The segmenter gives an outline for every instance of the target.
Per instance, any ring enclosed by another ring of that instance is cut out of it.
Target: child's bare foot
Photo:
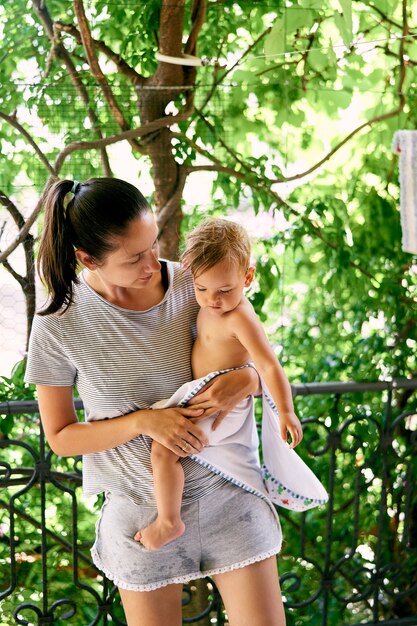
[[[174,523],[157,518],[157,519],[144,529],[142,529],[135,534],[134,539],[142,544],[146,548],[150,550],[156,550],[181,536],[185,530],[185,524],[180,520]]]

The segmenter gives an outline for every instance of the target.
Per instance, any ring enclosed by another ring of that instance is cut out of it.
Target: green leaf
[[[0,416],[0,431],[5,437],[9,436],[13,428],[14,422],[13,416],[11,415],[7,415],[5,416]]]
[[[274,22],[270,33],[265,39],[265,55],[270,56],[278,55],[283,54],[286,50],[286,32],[284,19],[280,18]]]
[[[302,7],[308,9],[322,9],[323,7],[323,2],[319,0],[299,0],[298,4]]]
[[[313,50],[309,52],[308,60],[309,58],[309,64],[315,69],[320,72],[328,66],[329,61],[329,57],[327,53],[319,50]]]
[[[352,39],[352,0],[338,0],[342,10],[342,14],[345,24],[347,32],[351,34]]]
[[[286,12],[286,27],[288,33],[292,33],[303,27],[308,26],[314,14],[312,10],[310,13],[305,9],[301,9],[295,6],[288,8]]]
[[[351,45],[353,37],[352,28],[352,24],[350,20],[350,26],[343,13],[343,16],[341,13],[335,12],[334,16],[334,20],[337,27],[339,31],[345,45],[349,48]]]
[[[232,74],[233,80],[239,83],[254,83],[254,76],[252,72],[239,69]]]

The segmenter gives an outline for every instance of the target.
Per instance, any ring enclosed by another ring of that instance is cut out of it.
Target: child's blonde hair
[[[190,269],[194,277],[210,269],[215,265],[225,260],[240,267],[243,271],[247,270],[250,264],[250,258],[251,252],[249,236],[244,228],[238,224],[221,218],[209,218],[190,232],[186,238],[186,245],[181,260],[184,269]]]

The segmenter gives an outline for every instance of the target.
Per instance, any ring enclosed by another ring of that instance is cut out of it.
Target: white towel
[[[402,232],[402,247],[404,251],[417,255],[417,131],[411,130],[400,130],[395,133],[393,141],[393,151],[399,155],[400,197],[400,212]]]
[[[205,447],[199,455],[191,455],[192,458],[212,471],[223,476],[235,484],[278,505],[291,510],[302,511],[324,504],[329,499],[322,484],[295,451],[280,437],[279,420],[276,408],[265,387],[263,389],[262,443],[263,459],[264,463],[261,468],[258,451],[259,441],[254,414],[253,397],[248,397],[230,412],[215,431],[210,430],[214,419],[209,418],[198,423],[209,439],[209,445]],[[154,404],[152,408],[164,408],[170,406],[184,406],[211,379],[227,370],[219,372],[213,372],[203,378],[184,384],[168,399]]]

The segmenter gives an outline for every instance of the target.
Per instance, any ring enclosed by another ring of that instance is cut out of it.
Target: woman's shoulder
[[[80,315],[83,315],[81,309],[85,306],[90,309],[91,303],[85,302],[88,297],[88,291],[83,282],[80,281],[74,284],[71,302],[63,304],[58,311],[44,315],[42,315],[42,310],[44,310],[48,304],[48,299],[43,303],[35,316],[34,321],[39,326],[47,328],[51,328],[61,327],[71,323]]]
[[[194,287],[192,277],[190,271],[185,271],[179,262],[171,261],[167,261],[166,260],[169,278],[169,290],[167,294],[168,299],[177,306],[192,307],[193,311],[198,306],[195,299]]]
[[[168,273],[170,277],[170,281],[174,288],[179,289],[184,288],[189,289],[193,289],[193,282],[191,273],[189,270],[185,270],[179,262],[175,261],[165,260],[161,260],[167,264]]]

